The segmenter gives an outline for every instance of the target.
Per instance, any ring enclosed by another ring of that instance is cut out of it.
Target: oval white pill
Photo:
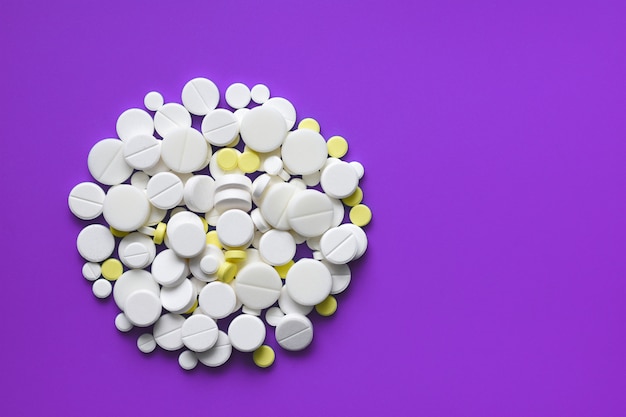
[[[218,331],[218,339],[213,347],[205,352],[197,353],[196,355],[200,362],[206,366],[211,367],[217,367],[222,365],[230,358],[232,351],[232,347],[228,335],[222,331]]]
[[[103,215],[106,221],[115,229],[128,232],[136,230],[145,224],[149,217],[150,213],[150,204],[144,192],[133,186],[128,184],[122,184],[110,188],[107,193],[104,202]]]
[[[124,312],[129,321],[136,326],[141,327],[146,327],[155,323],[159,318],[162,311],[162,307],[159,298],[151,290],[138,290],[129,295],[125,303],[125,308]]]
[[[299,175],[305,175],[314,173],[322,168],[326,162],[328,156],[327,145],[323,137],[318,133],[312,130],[306,129],[299,129],[289,133],[285,139],[281,149],[282,160],[285,166],[291,173]]]
[[[241,138],[248,147],[258,152],[269,152],[280,147],[285,139],[288,129],[282,116],[278,111],[273,108],[264,106],[259,106],[246,113],[242,121],[240,130]]]
[[[321,235],[329,229],[332,225],[334,214],[333,204],[328,196],[316,190],[308,189],[295,194],[289,202],[286,213],[288,221],[292,229],[299,234],[305,237],[312,237]]]
[[[296,302],[304,306],[311,306],[321,303],[330,293],[332,286],[332,280],[329,270],[321,263],[312,259],[303,258],[297,261],[289,270],[285,279],[285,283],[289,296]]]
[[[222,214],[217,222],[216,230],[220,241],[224,245],[230,247],[247,247],[251,243],[254,236],[254,223],[248,214],[242,210],[235,209],[231,210],[228,210]]]
[[[192,121],[191,116],[187,110],[182,105],[175,103],[168,103],[158,109],[154,117],[154,124],[156,130],[161,137],[164,137],[174,130],[181,128],[187,128],[191,127]]]
[[[164,102],[163,96],[159,92],[153,91],[146,94],[144,98],[144,104],[147,109],[151,111],[156,111],[163,106]]]
[[[209,211],[213,208],[214,204],[215,183],[214,179],[207,175],[195,175],[187,181],[184,186],[184,201],[186,206],[192,211],[200,213],[205,213]]]
[[[192,128],[176,128],[169,132],[163,139],[161,145],[161,157],[163,161],[168,167],[174,171],[182,173],[188,173],[199,170],[205,163],[210,156],[211,150],[201,133]]]
[[[269,307],[277,301],[282,287],[282,281],[276,269],[262,262],[246,264],[238,273],[234,284],[237,297],[243,304],[252,309],[263,309]]]
[[[118,330],[122,332],[127,332],[133,329],[133,325],[128,319],[122,311],[121,313],[120,313],[116,316],[115,321],[115,325]]]
[[[265,107],[271,107],[279,111],[285,122],[288,131],[295,125],[296,117],[296,111],[292,103],[288,100],[284,98],[280,97],[274,97],[267,100],[264,104]]]
[[[125,111],[120,115],[116,123],[116,130],[120,139],[123,141],[127,141],[132,138],[139,135],[152,135],[154,131],[154,123],[151,115],[142,109],[134,108]]]
[[[256,316],[245,314],[241,314],[233,319],[228,328],[228,336],[233,347],[242,352],[252,352],[262,345],[265,339],[266,334],[266,330],[264,325],[260,318]]]
[[[124,147],[124,157],[127,164],[136,169],[141,170],[150,168],[156,165],[160,159],[160,142],[151,135],[143,134],[131,137],[127,140]]]
[[[116,280],[113,292],[114,301],[120,310],[124,311],[126,302],[129,296],[136,291],[144,290],[148,290],[158,297],[160,292],[159,286],[155,281],[150,273],[144,270],[134,269],[125,272]]]
[[[77,218],[84,220],[91,220],[96,218],[102,213],[105,196],[105,193],[99,185],[91,182],[84,182],[75,186],[70,192],[68,199],[68,204],[71,211]]]
[[[358,186],[359,180],[356,171],[347,162],[339,161],[324,168],[321,174],[320,184],[325,193],[329,196],[338,199],[345,198],[353,194]]]
[[[235,115],[231,112],[225,109],[217,109],[208,113],[203,119],[201,129],[203,135],[207,142],[216,146],[225,146],[234,141],[239,133],[239,123]]]
[[[181,96],[183,104],[190,113],[201,116],[206,114],[217,107],[219,100],[219,91],[216,85],[208,79],[199,77],[200,78],[195,78],[184,85]]]
[[[231,286],[222,282],[209,282],[201,291],[198,299],[200,308],[210,317],[217,319],[223,318],[231,314],[235,308],[237,302],[235,292]]]
[[[225,93],[225,98],[228,105],[234,109],[238,109],[246,107],[249,103],[251,99],[251,91],[245,84],[241,83],[234,83],[228,87]]]
[[[296,252],[296,244],[293,237],[289,232],[273,229],[264,233],[259,242],[259,252],[264,261],[271,265],[278,266],[285,264],[292,260]]]
[[[164,349],[170,351],[178,350],[184,346],[182,339],[182,326],[185,320],[183,316],[176,314],[169,313],[161,316],[155,324],[153,330],[154,339],[159,346]]]
[[[111,294],[112,290],[112,284],[107,279],[101,278],[93,282],[92,286],[92,290],[95,296],[102,299],[107,297]]]
[[[180,257],[171,249],[167,249],[157,254],[151,266],[151,270],[154,280],[165,287],[172,287],[181,283],[187,275],[189,271],[186,261]]]
[[[198,363],[198,359],[195,353],[189,350],[181,352],[178,359],[179,365],[181,368],[188,371],[194,369]]]
[[[214,346],[218,338],[219,332],[217,325],[213,319],[206,315],[197,315],[188,317],[183,324],[181,329],[183,344],[189,349],[195,352],[204,352]]]
[[[77,238],[77,248],[81,256],[86,260],[92,262],[101,262],[108,258],[113,252],[115,245],[115,240],[108,227],[97,224],[92,224],[82,229]]]
[[[153,352],[156,348],[157,345],[153,335],[149,333],[144,333],[138,337],[137,344],[140,351],[147,354]]]
[[[270,97],[270,90],[266,85],[262,84],[256,84],[251,90],[251,100],[258,104],[262,104],[266,102]]]
[[[133,171],[133,168],[127,164],[124,158],[124,142],[116,139],[105,139],[96,143],[89,152],[88,159],[88,168],[92,176],[99,182],[103,184],[110,185],[120,184],[129,178]]]
[[[82,266],[82,271],[83,277],[89,281],[94,281],[99,278],[100,278],[101,274],[101,267],[99,263],[93,262],[87,262]]]
[[[356,238],[352,232],[344,228],[335,227],[328,230],[322,237],[320,241],[320,250],[324,258],[330,262],[336,264],[345,264],[355,258],[358,248]]]

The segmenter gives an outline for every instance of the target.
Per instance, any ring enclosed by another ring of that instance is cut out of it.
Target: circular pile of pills
[[[259,84],[250,89],[240,82],[230,85],[224,95],[230,109],[217,107],[221,95],[215,83],[205,78],[194,78],[182,89],[182,103],[165,103],[160,92],[149,92],[144,99],[146,110],[134,108],[122,112],[115,125],[119,138],[104,139],[94,145],[88,155],[88,169],[97,182],[81,182],[70,191],[68,202],[72,214],[86,222],[103,216],[104,222],[84,226],[77,239],[77,250],[86,261],[81,271],[98,299],[112,296],[120,311],[114,323],[122,333],[138,327],[152,330],[138,336],[137,347],[144,353],[152,352],[157,346],[168,351],[181,351],[178,364],[188,371],[200,363],[210,367],[220,366],[230,358],[233,349],[249,353],[258,367],[272,366],[276,353],[266,343],[266,324],[274,328],[275,340],[281,348],[295,352],[306,348],[313,341],[313,325],[307,315],[315,309],[320,316],[334,315],[338,305],[335,296],[346,289],[352,277],[348,263],[364,255],[368,242],[362,227],[371,221],[371,210],[362,203],[363,193],[358,184],[365,171],[361,163],[343,161],[349,145],[341,135],[325,139],[316,120],[307,117],[296,125],[296,108],[285,98],[271,96],[267,86]],[[295,259],[297,246],[307,244],[313,257]],[[192,126],[193,116],[202,118],[199,131]],[[227,328],[219,323],[230,317]],[[343,224],[347,208],[349,221]]]

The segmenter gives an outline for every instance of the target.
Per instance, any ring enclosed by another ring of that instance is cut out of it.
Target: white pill
[[[156,111],[162,107],[164,103],[163,96],[159,92],[153,91],[146,94],[144,98],[144,104],[147,109],[151,111]]]
[[[117,279],[113,291],[114,301],[120,310],[124,311],[126,302],[130,295],[137,291],[144,290],[148,290],[158,297],[160,293],[159,285],[157,284],[150,273],[144,270],[134,269],[125,272]]]
[[[150,168],[156,165],[160,159],[160,142],[151,135],[143,134],[131,137],[124,143],[124,157],[127,164],[136,169],[141,170]]]
[[[162,157],[157,164],[153,167],[149,168],[143,170],[143,172],[149,176],[153,176],[160,172],[169,172],[170,168],[163,162]]]
[[[309,129],[299,129],[288,134],[282,146],[281,151],[282,159],[285,166],[291,173],[301,175],[312,174],[321,169],[326,162],[328,155],[327,144],[323,137],[318,133]]]
[[[293,314],[308,315],[312,311],[313,307],[312,305],[305,306],[294,301],[288,293],[286,286],[283,286],[278,300],[278,304],[281,311],[286,314]]]
[[[351,272],[349,266],[346,264],[334,264],[325,260],[320,261],[325,265],[331,274],[332,282],[331,294],[335,295],[340,293],[346,290],[350,283],[351,279]]]
[[[203,119],[201,129],[203,135],[207,142],[216,146],[225,146],[234,141],[239,133],[239,121],[233,113],[225,109],[216,109],[208,113]]]
[[[315,251],[312,253],[313,259],[320,261],[325,259],[321,252],[322,251]]]
[[[289,296],[296,302],[305,306],[311,306],[321,303],[330,293],[332,286],[332,279],[330,273],[326,267],[321,263],[312,259],[305,258],[297,261],[289,270],[286,277],[285,282]]]
[[[266,332],[265,326],[260,318],[256,316],[246,314],[242,314],[234,318],[228,328],[228,336],[233,347],[238,350],[244,352],[252,352],[261,346],[265,340]]]
[[[356,161],[353,161],[349,163],[353,168],[356,172],[359,179],[361,179],[364,175],[364,168],[362,164],[360,162]]]
[[[130,232],[138,229],[145,224],[150,215],[150,204],[144,192],[133,186],[128,184],[121,184],[110,188],[107,193],[104,202],[103,215],[105,220],[114,228],[120,231]]]
[[[218,279],[215,273],[206,272],[203,268],[203,262],[205,258],[211,258],[219,267],[224,261],[224,256],[222,250],[212,245],[206,245],[203,251],[198,255],[189,260],[189,268],[194,277],[201,281],[208,282]],[[207,270],[211,270],[210,265],[206,265]],[[206,264],[211,263],[211,261],[207,259]]]
[[[287,263],[292,260],[296,252],[296,243],[292,235],[288,232],[274,229],[264,233],[259,242],[259,252],[264,261],[270,265],[279,266]]]
[[[288,131],[295,125],[296,117],[296,111],[294,107],[291,102],[284,98],[280,97],[274,97],[267,100],[264,104],[264,106],[271,107],[279,111],[284,119]]]
[[[195,78],[188,82],[183,88],[181,96],[183,104],[190,113],[201,116],[206,114],[216,108],[219,101],[219,91],[216,85],[211,81],[205,78]]]
[[[150,176],[144,172],[140,171],[136,171],[130,178],[130,184],[144,191],[147,187],[148,182],[150,178]]]
[[[184,186],[184,201],[186,206],[192,211],[200,213],[205,213],[211,210],[214,205],[215,183],[214,179],[207,175],[195,175],[187,181]]]
[[[220,211],[215,208],[213,208],[213,209],[205,214],[205,220],[207,221],[208,225],[215,227],[219,218],[221,215],[221,211]]]
[[[208,275],[215,274],[218,270],[221,264],[219,259],[216,256],[207,255],[201,258],[200,267],[203,272]]]
[[[180,128],[187,128],[191,127],[192,121],[191,116],[187,110],[182,105],[175,103],[168,103],[159,108],[154,117],[154,124],[156,130],[161,137],[164,137],[173,131]]]
[[[306,243],[309,248],[313,251],[320,251],[320,244],[321,236],[314,236],[316,237],[311,237],[306,240]]]
[[[302,179],[305,184],[310,187],[313,187],[319,184],[321,176],[321,172],[319,171],[315,171],[314,173],[302,175]]]
[[[260,205],[261,213],[267,222],[268,223],[275,228],[281,230],[289,230],[290,227],[287,215],[287,207],[291,198],[300,190],[292,184],[286,183],[279,183],[272,186],[267,192]]]
[[[192,283],[194,290],[198,295],[204,287],[205,287],[207,283],[196,278],[192,276],[193,277],[189,278]],[[199,310],[197,307],[194,311]]]
[[[183,279],[181,283],[173,287],[164,287],[161,289],[160,298],[163,308],[175,314],[182,314],[189,310],[193,305],[196,299],[196,295],[193,285],[189,279]]]
[[[133,269],[141,269],[146,267],[152,263],[156,255],[156,246],[151,238],[139,232],[135,232],[127,235],[120,242],[118,248],[118,257],[123,264]]]
[[[117,329],[121,332],[128,332],[133,329],[133,324],[131,323],[123,312],[121,312],[116,316],[115,321],[115,325]]]
[[[181,352],[178,358],[179,366],[183,369],[188,371],[194,369],[198,363],[198,359],[195,353],[186,349],[185,351]]]
[[[265,159],[263,163],[262,169],[266,172],[271,175],[278,175],[282,172],[283,168],[283,162],[279,156],[274,155]]]
[[[220,177],[216,180],[215,187],[215,194],[214,198],[215,208],[222,213],[231,209],[238,209],[247,212],[251,210],[252,204],[251,190],[252,186],[251,180],[246,176],[242,174],[228,174]]]
[[[205,352],[197,353],[196,355],[200,362],[206,366],[213,367],[217,367],[222,365],[230,358],[232,351],[232,347],[228,335],[222,331],[218,331],[218,338],[216,344],[212,348]]]
[[[153,205],[158,208],[167,210],[177,206],[181,201],[183,197],[184,189],[183,183],[178,176],[170,172],[163,172],[157,174],[150,179],[147,186],[146,193],[148,198]]]
[[[242,313],[251,315],[256,316],[260,316],[261,310],[259,309],[253,309],[243,305],[242,308]]]
[[[333,206],[333,212],[334,212],[333,216],[332,227],[336,227],[340,225],[343,221],[345,213],[345,208],[341,200],[333,198],[330,198],[331,202]]]
[[[261,213],[259,208],[255,208],[257,209],[252,210],[250,214],[251,219],[252,219],[255,226],[258,230],[259,232],[264,233],[268,231],[271,227],[266,221],[263,217]],[[254,245],[254,241],[253,239],[253,243]],[[257,246],[254,247],[258,247],[258,244]]]
[[[155,324],[153,330],[154,339],[159,346],[164,349],[170,351],[178,350],[184,346],[182,339],[182,333],[181,329],[185,319],[182,315],[168,313],[161,316]]]
[[[216,282],[209,282],[202,290],[199,295],[198,300],[200,308],[210,317],[216,319],[221,319],[231,314],[235,308],[237,303],[235,292],[231,286],[222,282]]]
[[[216,181],[223,177],[228,175],[228,176],[237,174],[238,175],[245,176],[245,174],[238,168],[233,169],[227,173],[220,168],[217,162],[217,158],[218,154],[217,152],[212,155],[210,159],[209,167],[209,171],[211,175]],[[238,159],[241,154],[239,150],[234,149],[236,154]]]
[[[155,207],[151,204],[150,210],[150,214],[148,219],[145,224],[145,226],[155,226],[159,223],[163,221],[167,214],[167,210],[162,209]]]
[[[347,230],[351,232],[355,238],[357,243],[357,251],[354,259],[360,258],[365,252],[367,248],[368,244],[368,240],[366,234],[362,228],[351,223],[347,223],[339,226],[339,228]]]
[[[102,213],[105,196],[105,193],[99,185],[91,182],[84,182],[75,186],[71,191],[68,198],[68,204],[71,211],[77,218],[84,220],[91,220],[97,217]]]
[[[293,178],[288,182],[291,184],[295,185],[299,190],[303,191],[307,189],[307,186],[301,178]]]
[[[253,309],[263,309],[269,307],[278,300],[282,286],[282,281],[277,271],[271,266],[261,262],[257,262],[248,264],[239,270],[234,285],[237,298],[246,306]]]
[[[339,199],[345,198],[354,193],[358,185],[359,181],[356,171],[347,163],[342,161],[326,166],[322,172],[320,181],[321,187],[328,196]]]
[[[272,307],[268,309],[267,310],[265,314],[265,319],[268,325],[275,327],[285,315],[280,308],[276,307]]]
[[[147,354],[153,352],[156,348],[157,345],[153,335],[149,333],[144,333],[138,337],[137,344],[140,351]]]
[[[252,248],[248,248],[247,250],[246,248],[246,259],[243,261],[239,263],[239,269],[241,269],[249,264],[250,264],[258,262],[262,262],[259,251],[256,249]]]
[[[251,110],[247,108],[240,108],[235,111],[234,114],[237,120],[239,128],[241,125],[241,123],[246,114]]]
[[[165,287],[171,287],[176,286],[182,282],[189,272],[187,263],[184,259],[180,257],[171,249],[167,249],[157,254],[151,266],[151,270],[154,280]]]
[[[358,248],[356,238],[352,232],[344,228],[335,227],[328,230],[322,237],[320,241],[320,249],[323,256],[326,259],[330,262],[336,264],[345,264],[355,258]]]
[[[321,235],[329,229],[332,225],[334,214],[333,204],[328,196],[316,190],[310,189],[296,193],[289,202],[286,213],[289,224],[294,231],[305,237],[312,237]]]
[[[173,250],[180,256],[184,258],[191,258],[197,256],[204,250],[206,243],[206,236],[203,225],[199,217],[193,214],[193,220],[178,222],[167,229],[167,235],[169,242],[169,247]],[[183,213],[179,213],[170,218],[170,224],[175,217],[179,217]]]
[[[307,317],[297,314],[288,314],[277,324],[275,334],[277,341],[282,348],[291,351],[299,351],[304,349],[309,346],[313,338],[313,327],[311,322]]]
[[[159,298],[151,290],[138,290],[129,295],[127,299],[126,299],[124,312],[129,321],[136,326],[141,327],[146,327],[155,323],[160,317],[162,310],[162,306]]]
[[[92,262],[101,262],[108,258],[113,252],[115,245],[115,240],[108,227],[97,224],[92,224],[82,229],[77,238],[77,248],[81,256],[86,260]]]
[[[251,100],[258,104],[262,104],[266,102],[270,97],[270,90],[266,85],[262,84],[256,84],[251,90]]]
[[[93,262],[87,262],[82,266],[82,271],[83,277],[89,281],[94,281],[101,277],[101,267],[99,263]]]
[[[234,83],[228,87],[225,93],[225,98],[228,105],[234,109],[238,109],[246,107],[249,103],[251,99],[251,91],[245,84],[241,83]]]
[[[286,136],[288,129],[280,112],[271,107],[260,106],[250,110],[244,117],[242,121],[240,130],[241,138],[248,147],[257,152],[269,152],[279,148],[282,144]]]
[[[218,338],[218,329],[217,325],[213,319],[206,315],[197,315],[188,317],[183,324],[181,329],[183,344],[189,349],[195,352],[204,352],[214,346]]]
[[[142,135],[152,135],[154,131],[154,123],[151,115],[142,109],[133,108],[125,111],[121,114],[117,120],[116,126],[116,130],[120,139],[123,141],[127,141],[135,136]]]
[[[192,128],[178,128],[171,131],[163,138],[161,146],[161,157],[166,165],[174,171],[182,173],[189,173],[200,169],[210,156],[211,150],[201,133]]]
[[[254,235],[254,223],[248,214],[242,210],[232,209],[233,210],[228,210],[221,215],[217,223],[216,229],[218,237],[221,243],[228,247],[247,247],[252,242]]]
[[[89,152],[88,159],[88,168],[92,176],[98,181],[103,184],[110,185],[120,184],[129,178],[133,171],[133,168],[127,164],[124,158],[124,142],[116,139],[105,139],[96,143]]]
[[[93,282],[92,286],[92,290],[95,296],[102,299],[107,297],[111,294],[112,290],[112,284],[107,279],[101,278]]]

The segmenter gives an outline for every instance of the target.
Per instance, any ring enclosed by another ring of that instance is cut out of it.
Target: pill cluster
[[[371,210],[361,202],[364,194],[358,184],[365,171],[360,163],[341,160],[349,148],[345,139],[337,135],[325,140],[315,119],[305,117],[295,129],[296,109],[286,98],[270,97],[269,89],[260,83],[251,89],[240,83],[231,84],[225,92],[225,101],[232,110],[217,107],[221,95],[215,84],[206,78],[194,78],[182,89],[182,104],[164,102],[161,93],[149,92],[144,99],[146,110],[135,108],[124,111],[116,122],[117,138],[100,140],[89,152],[88,169],[94,178],[107,189],[94,182],[81,182],[70,191],[68,202],[71,213],[83,220],[93,220],[102,215],[109,227],[98,223],[85,226],[77,237],[77,249],[86,262],[81,270],[99,299],[112,295],[120,311],[114,325],[124,333],[136,326],[153,330],[138,337],[137,346],[146,354],[158,347],[170,351],[183,350],[179,357],[179,366],[190,371],[200,362],[211,368],[227,362],[233,349],[250,353],[259,367],[271,366],[276,355],[271,347],[264,344],[267,324],[275,328],[276,343],[291,352],[304,349],[313,341],[313,325],[307,316],[314,308],[322,316],[331,316],[338,306],[334,296],[346,289],[352,277],[348,263],[364,254],[368,240],[362,228],[371,220]],[[299,244],[306,244],[314,257],[294,259]],[[202,116],[201,129],[192,128],[192,116]],[[219,330],[218,321],[233,316],[226,330]],[[342,224],[347,206],[350,222]],[[112,256],[117,245],[117,258]]]

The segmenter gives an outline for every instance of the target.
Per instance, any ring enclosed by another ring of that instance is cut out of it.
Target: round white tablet
[[[232,174],[224,175],[217,178],[215,185],[215,193],[214,200],[215,208],[220,212],[224,212],[231,209],[238,209],[247,212],[251,210],[252,205],[251,190],[252,182],[248,177],[242,174],[236,174]]]
[[[179,366],[183,369],[188,371],[194,369],[198,363],[198,359],[195,353],[189,350],[184,350],[186,351],[181,352],[178,358]]]
[[[218,237],[221,243],[228,247],[247,247],[251,243],[254,236],[254,223],[248,214],[242,210],[235,209],[231,210],[228,210],[221,215],[217,223],[216,229]]]
[[[100,278],[101,274],[101,267],[99,263],[93,262],[87,262],[82,266],[82,271],[83,277],[89,281],[94,281],[99,278]]]
[[[210,266],[205,264],[212,262],[210,260],[204,261],[205,258],[211,258],[219,267],[224,261],[224,256],[222,250],[213,245],[207,244],[201,253],[189,260],[189,268],[194,277],[202,281],[207,282],[213,281],[217,279],[216,272],[206,272],[203,268],[203,261],[208,271]]]
[[[208,79],[199,77],[191,80],[184,86],[181,95],[182,101],[186,109],[192,114],[201,116],[206,114],[217,107],[219,100],[219,91],[216,85]]]
[[[329,271],[323,264],[313,259],[304,258],[297,261],[289,270],[286,277],[285,282],[289,296],[296,302],[305,306],[311,306],[321,303],[330,293],[332,286],[332,279]]]
[[[287,216],[287,207],[291,199],[299,190],[295,185],[288,183],[279,183],[272,186],[266,193],[260,206],[261,213],[266,221],[275,228],[281,230],[289,230],[290,228]]]
[[[262,104],[266,102],[270,97],[270,90],[266,85],[262,84],[256,84],[251,90],[251,100],[258,104]]]
[[[71,211],[77,218],[84,220],[91,220],[97,217],[102,213],[105,196],[105,193],[99,185],[91,182],[83,182],[75,186],[71,191],[68,198],[68,204]]]
[[[364,168],[362,164],[360,162],[356,161],[353,161],[349,163],[353,168],[356,172],[359,179],[361,179],[364,175]]]
[[[180,256],[184,258],[191,258],[196,256],[202,252],[206,245],[206,236],[203,225],[197,216],[196,217],[197,221],[187,221],[178,225],[174,228],[168,228],[167,235],[169,242],[169,247],[173,250]]]
[[[248,147],[258,152],[269,152],[278,148],[282,145],[288,130],[284,120],[280,112],[271,107],[260,106],[250,110],[244,117],[242,121],[240,130],[241,138]]]
[[[120,139],[123,141],[127,141],[135,136],[142,135],[152,135],[154,131],[154,123],[151,115],[142,109],[133,108],[123,112],[117,120],[116,126],[116,130]]]
[[[266,158],[263,162],[262,166],[262,170],[266,172],[271,175],[278,175],[282,172],[283,168],[283,162],[280,157],[276,155],[273,155]]]
[[[144,172],[142,171],[136,171],[130,178],[130,184],[144,191],[147,187],[148,181],[150,180],[150,176]]]
[[[113,252],[115,245],[115,239],[108,228],[99,224],[92,224],[82,229],[77,238],[77,248],[81,256],[86,260],[92,262],[101,262],[108,258]]]
[[[278,304],[281,311],[285,314],[295,314],[308,315],[312,310],[314,306],[305,306],[298,303],[291,298],[288,293],[286,286],[283,286],[278,300]]]
[[[184,346],[182,339],[182,333],[181,329],[185,319],[182,315],[168,313],[161,316],[155,324],[153,330],[154,339],[159,346],[164,349],[170,351],[178,350]]]
[[[259,242],[259,252],[264,261],[271,265],[278,266],[285,264],[292,260],[296,252],[296,244],[293,237],[289,232],[273,229],[264,233]]]
[[[121,312],[116,316],[115,321],[115,325],[117,329],[121,332],[127,332],[133,329],[133,324],[131,323],[123,312]]]
[[[331,274],[332,282],[331,294],[335,295],[340,293],[346,290],[350,283],[351,279],[351,272],[349,266],[346,264],[335,264],[331,263],[326,260],[320,261],[325,265]]]
[[[151,135],[141,134],[130,138],[125,142],[124,149],[124,157],[127,164],[136,169],[141,170],[153,167],[160,161],[160,142]]]
[[[303,191],[296,193],[289,202],[286,213],[288,221],[292,229],[299,234],[305,237],[312,237],[321,235],[331,227],[334,215],[333,204],[328,196],[316,190],[308,189]]]
[[[147,109],[151,111],[156,111],[163,106],[164,102],[163,96],[159,92],[153,91],[146,94],[144,98],[144,104]]]
[[[149,333],[144,333],[138,337],[137,344],[140,351],[147,354],[153,352],[156,348],[156,342],[153,335]]]
[[[183,324],[181,329],[183,342],[187,348],[195,352],[204,352],[214,346],[218,338],[219,332],[217,325],[213,319],[206,315],[197,315],[188,317]]]
[[[189,271],[186,261],[180,257],[171,249],[167,249],[157,254],[151,266],[151,270],[154,280],[165,287],[172,287],[181,283],[187,275]]]
[[[111,294],[112,290],[112,286],[111,282],[103,278],[100,278],[93,282],[92,286],[92,290],[95,296],[102,299],[107,297]]]
[[[168,133],[162,140],[161,149],[161,158],[168,167],[174,171],[182,173],[189,173],[200,169],[210,156],[211,150],[201,133],[192,128],[176,128]]]
[[[275,327],[285,315],[280,308],[276,307],[272,307],[268,309],[267,310],[265,314],[265,318],[268,325]]]
[[[260,318],[256,316],[246,314],[242,314],[234,318],[228,328],[228,336],[233,347],[238,350],[244,352],[252,352],[262,345],[265,339],[266,333],[265,326]]]
[[[335,227],[325,232],[320,241],[320,249],[323,256],[326,259],[330,262],[336,264],[345,264],[355,258],[358,248],[356,239],[353,233],[345,228]]]
[[[210,317],[217,319],[223,318],[231,314],[235,308],[237,302],[235,292],[231,286],[222,282],[215,281],[207,284],[201,291],[198,299],[200,308]]]
[[[218,339],[213,347],[205,352],[197,353],[196,355],[200,362],[206,366],[213,367],[217,367],[222,365],[230,358],[232,351],[232,347],[228,335],[222,331],[218,331]]]
[[[161,137],[164,137],[174,130],[181,128],[187,128],[191,127],[192,121],[191,116],[187,110],[182,105],[175,103],[168,103],[158,109],[154,117],[154,124],[156,130]]]
[[[125,311],[125,304],[129,296],[133,293],[140,290],[148,290],[158,297],[160,292],[159,285],[154,280],[151,274],[144,270],[135,269],[124,272],[116,281],[113,292],[114,301],[120,310]]]
[[[239,122],[233,113],[225,109],[216,109],[208,113],[203,119],[201,129],[203,135],[207,142],[216,146],[225,146],[234,141],[239,133]]]
[[[282,281],[276,269],[262,262],[256,262],[248,264],[239,270],[234,284],[237,297],[243,304],[252,309],[263,309],[269,307],[277,301],[282,287]]]
[[[345,209],[343,204],[341,200],[333,198],[330,198],[331,202],[333,206],[333,212],[334,212],[333,216],[332,227],[336,227],[340,225],[343,221],[345,213]]]
[[[152,263],[156,255],[156,246],[151,238],[139,232],[135,232],[127,235],[120,242],[118,248],[118,256],[121,262],[130,268],[137,269],[141,269],[146,267]]]
[[[284,98],[280,97],[274,97],[267,100],[263,105],[267,107],[272,107],[280,112],[283,118],[288,131],[295,125],[296,117],[296,111],[292,103],[288,100]]]
[[[215,183],[214,179],[207,175],[195,175],[187,181],[184,186],[184,201],[186,206],[192,211],[199,213],[205,213],[209,211],[213,208],[214,204]]]
[[[150,213],[150,204],[144,192],[133,186],[128,184],[122,184],[110,188],[107,193],[104,202],[103,215],[105,220],[115,229],[128,232],[136,230],[145,224],[149,217]]]
[[[88,168],[91,174],[98,182],[108,185],[114,185],[122,183],[129,178],[133,171],[133,168],[127,164],[124,158],[124,142],[117,139],[105,139],[96,143],[89,152],[88,159]]]
[[[316,171],[310,174],[308,174],[302,175],[302,179],[307,186],[312,187],[318,185],[320,181],[321,173],[320,171]]]
[[[299,129],[289,133],[285,139],[281,149],[281,153],[284,165],[291,173],[299,175],[305,175],[314,173],[322,168],[326,162],[328,155],[327,144],[323,137],[318,133],[312,130],[306,129]]]
[[[246,107],[249,103],[251,99],[251,91],[245,84],[241,83],[234,83],[228,87],[225,93],[225,98],[228,105],[234,109],[238,109]]]
[[[181,283],[173,287],[164,287],[161,289],[160,298],[163,308],[175,314],[182,314],[189,310],[193,305],[196,299],[196,294],[193,285],[189,279],[183,279]]]
[[[136,326],[141,327],[146,327],[155,323],[159,318],[162,311],[162,307],[159,298],[151,290],[139,290],[130,294],[126,300],[124,313],[130,322]]]
[[[347,163],[342,161],[326,166],[322,172],[320,181],[321,187],[328,196],[339,199],[345,198],[351,195],[355,191],[358,186],[359,180],[356,171]]]
[[[313,327],[311,322],[307,317],[297,314],[288,314],[277,324],[275,333],[276,339],[280,346],[284,349],[292,351],[299,351],[304,349],[309,346],[313,338]]]
[[[368,244],[368,239],[366,234],[362,228],[351,223],[347,223],[339,226],[339,228],[347,230],[351,232],[356,240],[357,244],[357,250],[354,259],[360,258],[365,252],[367,248]]]

